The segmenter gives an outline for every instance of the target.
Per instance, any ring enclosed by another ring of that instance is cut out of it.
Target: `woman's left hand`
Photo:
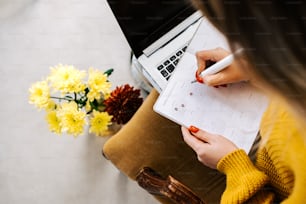
[[[188,129],[184,127],[181,128],[184,140],[196,153],[199,161],[205,165],[211,168],[216,169],[218,163],[220,159],[221,159],[228,154],[238,149],[236,145],[229,140],[222,136],[214,134],[212,134],[194,127],[192,127]]]

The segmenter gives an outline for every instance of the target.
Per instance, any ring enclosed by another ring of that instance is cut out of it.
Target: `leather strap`
[[[192,190],[169,175],[166,179],[164,178],[152,169],[148,167],[144,167],[138,174],[136,178],[136,180],[140,186],[153,195],[163,196],[168,198],[176,204],[205,204],[205,202],[200,199]]]

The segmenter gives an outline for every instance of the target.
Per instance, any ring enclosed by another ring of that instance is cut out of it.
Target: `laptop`
[[[141,67],[141,71],[144,76],[159,93],[165,88],[170,77],[192,38],[201,20],[202,14],[198,11],[196,11],[188,1],[184,0],[107,0],[110,7],[131,48],[134,55]]]

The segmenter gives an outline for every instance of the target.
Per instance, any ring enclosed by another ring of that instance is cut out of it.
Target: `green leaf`
[[[90,91],[88,87],[86,87],[85,90],[85,94],[86,96],[89,92]]]
[[[98,104],[96,100],[96,98],[94,101],[90,102],[91,107],[95,110],[97,110],[98,106]]]
[[[106,74],[108,76],[110,76],[114,70],[115,69],[111,68],[107,70],[103,73]]]

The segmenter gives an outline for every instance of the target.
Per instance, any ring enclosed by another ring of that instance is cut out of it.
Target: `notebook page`
[[[222,87],[216,88],[197,83],[191,83],[195,78],[194,74],[197,68],[196,58],[194,54],[196,50],[202,49],[196,41],[202,38],[197,38],[200,32],[197,32],[188,49],[193,51],[186,52],[180,61],[166,88],[159,97],[154,106],[154,110],[158,113],[183,126],[188,127],[192,125],[196,126],[211,133],[223,135],[248,153],[258,132],[261,118],[264,111],[267,105],[267,98],[260,92],[248,83],[244,82],[234,84],[230,84],[226,87]],[[197,45],[197,48],[191,45]]]

